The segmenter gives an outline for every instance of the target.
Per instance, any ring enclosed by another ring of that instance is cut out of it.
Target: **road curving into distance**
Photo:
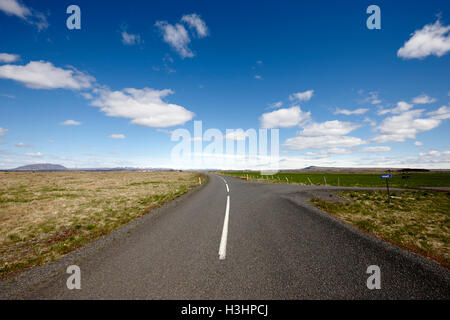
[[[254,182],[226,176],[210,174],[209,184],[187,197],[156,210],[127,226],[47,266],[30,270],[18,276],[0,281],[0,298],[53,299],[450,299],[450,271],[433,262],[366,234],[322,212],[307,203],[313,192],[326,192],[327,187],[312,187]],[[68,276],[64,270],[71,264],[79,265],[81,272],[81,290],[68,290],[66,284]],[[366,272],[369,265],[378,265],[381,271],[381,290],[368,290],[366,283],[369,276]]]

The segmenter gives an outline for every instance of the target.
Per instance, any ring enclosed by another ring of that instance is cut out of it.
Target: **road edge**
[[[207,186],[211,180],[207,173],[199,173],[204,178],[202,185],[198,185],[182,195],[157,208],[151,210],[142,216],[123,225],[110,233],[97,238],[85,245],[55,260],[41,266],[35,266],[4,278],[0,280],[0,300],[20,300],[24,296],[37,289],[65,273],[67,266],[76,264],[81,260],[86,259],[116,241],[128,236],[131,231],[147,221],[155,218],[163,213],[167,210],[177,206]]]
[[[389,242],[370,233],[365,232],[350,224],[326,212],[321,210],[308,202],[302,202],[294,198],[288,197],[287,199],[296,205],[306,208],[323,219],[327,220],[332,223],[336,224],[348,231],[362,238],[375,247],[382,248],[394,256],[398,256],[398,258],[407,260],[416,265],[424,271],[432,273],[433,275],[445,280],[450,289],[450,274],[449,270],[437,262],[431,259],[395,245],[395,244]]]

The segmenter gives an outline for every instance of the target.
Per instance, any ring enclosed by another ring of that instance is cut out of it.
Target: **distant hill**
[[[13,169],[13,171],[63,171],[68,170],[67,168],[61,165],[53,164],[30,164],[32,165],[27,165],[23,166]]]
[[[379,167],[377,168],[365,167],[367,168],[362,167],[358,168],[338,167],[328,167],[310,166],[305,168],[297,170],[293,169],[294,170],[284,170],[282,171],[304,172],[302,171],[311,172],[356,172],[354,173],[361,172],[385,172],[389,171],[396,172],[422,172],[437,171],[441,171],[443,170],[433,169],[430,170],[426,169],[394,168],[383,168]]]

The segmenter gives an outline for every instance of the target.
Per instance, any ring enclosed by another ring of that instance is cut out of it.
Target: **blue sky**
[[[228,1],[224,2],[210,1],[50,1],[0,0],[0,168],[12,168],[23,164],[50,162],[73,167],[110,167],[115,166],[170,167],[171,150],[176,144],[169,135],[174,129],[185,128],[192,132],[194,121],[202,121],[203,128],[232,129],[279,128],[281,168],[300,168],[311,165],[332,166],[450,168],[450,103],[450,3],[446,1],[257,1]],[[67,6],[77,4],[81,10],[81,30],[69,30],[66,26]],[[381,8],[381,29],[368,29],[366,8],[373,3]],[[210,168],[216,165],[213,159],[201,165]],[[196,167],[188,161],[180,167]]]

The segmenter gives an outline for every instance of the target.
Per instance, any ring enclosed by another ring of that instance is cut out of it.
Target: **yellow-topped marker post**
[[[199,183],[201,186],[202,182],[201,177],[197,178],[199,179]]]

